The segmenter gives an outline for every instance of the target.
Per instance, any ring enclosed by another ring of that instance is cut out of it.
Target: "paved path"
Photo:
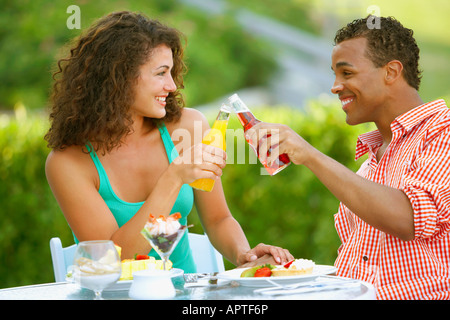
[[[246,96],[245,100],[250,99],[255,103],[286,104],[301,108],[308,99],[315,98],[324,93],[329,94],[334,79],[330,68],[330,59],[332,47],[332,40],[326,41],[300,30],[274,20],[254,13],[245,9],[238,9],[235,17],[245,30],[271,43],[276,49],[277,55],[276,59],[280,67],[279,73],[270,81],[269,88],[246,89],[238,94]],[[222,0],[180,0],[184,3],[195,7],[211,15],[220,14],[226,10],[228,4]]]

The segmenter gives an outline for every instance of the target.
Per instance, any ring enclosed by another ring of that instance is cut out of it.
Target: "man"
[[[271,133],[271,138],[261,138],[258,146],[260,155],[266,155],[268,148],[273,147],[272,155],[261,160],[271,163],[278,154],[287,153],[294,164],[307,166],[341,202],[338,212],[335,216],[335,226],[342,242],[335,265],[337,269],[337,275],[360,279],[374,284],[379,299],[450,299],[450,112],[442,99],[424,104],[419,95],[420,73],[418,69],[419,51],[411,30],[405,28],[393,18],[381,18],[381,29],[368,29],[367,18],[354,21],[337,32],[332,53],[332,69],[336,76],[331,91],[339,97],[349,126],[373,121],[378,130],[361,135],[357,140],[356,159],[368,153],[368,158],[356,174],[314,148],[290,128],[284,125],[263,123],[256,126],[251,139],[258,142],[256,134]]]

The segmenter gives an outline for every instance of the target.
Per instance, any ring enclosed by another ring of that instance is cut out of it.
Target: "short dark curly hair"
[[[413,30],[404,27],[399,21],[392,17],[377,17],[369,15],[365,18],[357,19],[348,24],[344,27],[337,31],[334,41],[335,45],[346,40],[361,37],[366,38],[368,42],[367,57],[373,62],[376,67],[381,67],[393,60],[399,60],[403,65],[403,75],[408,84],[417,90],[419,90],[421,79],[421,72],[419,69],[419,54],[420,50],[413,36]],[[371,24],[372,19],[380,19],[379,29]]]
[[[129,112],[134,100],[134,92],[141,66],[148,61],[153,49],[163,44],[172,49],[173,63],[171,74],[177,87],[176,91],[169,94],[166,101],[166,115],[162,121],[177,121],[181,116],[181,110],[184,106],[184,101],[179,89],[184,88],[183,77],[187,69],[183,59],[184,50],[182,41],[184,37],[178,30],[169,27],[156,20],[150,19],[141,13],[123,11],[112,13],[98,20],[76,39],[67,57],[58,61],[58,69],[53,76],[55,80],[51,97],[50,129],[45,136],[49,147],[60,150],[72,145],[84,146],[88,143],[92,144],[95,150],[100,149],[107,152],[120,145],[122,138],[131,132],[132,119]],[[148,121],[161,121],[158,119],[148,119]]]

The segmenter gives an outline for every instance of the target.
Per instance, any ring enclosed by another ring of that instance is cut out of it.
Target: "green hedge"
[[[60,236],[67,241],[70,235],[70,231],[49,188],[45,177],[44,166],[48,151],[43,136],[47,126],[46,119],[39,115],[27,115],[23,106],[16,109],[17,118],[4,115],[0,116],[0,210],[1,214],[0,233],[0,288],[21,285],[54,281],[49,248],[49,239],[54,236]]]
[[[54,281],[49,246],[50,237],[60,236],[64,246],[72,244],[73,240],[70,230],[48,186],[44,171],[45,160],[49,151],[43,138],[48,124],[45,116],[35,113],[27,114],[24,106],[17,106],[15,116],[0,115],[0,207],[2,222],[0,226],[0,288]],[[339,203],[333,197],[306,168],[292,165],[274,177],[260,175],[260,164],[230,164],[224,169],[223,182],[229,206],[233,214],[241,224],[251,244],[255,245],[262,241],[290,249],[296,257],[310,258],[321,264],[333,264],[339,243],[334,227],[333,215]],[[353,169],[358,165],[353,159],[357,128],[345,125],[339,106],[323,102],[313,102],[305,113],[285,107],[255,108],[254,113],[259,119],[288,124],[319,149]],[[196,213],[190,214],[190,222],[195,225],[193,231],[202,232]],[[230,121],[229,128],[241,128],[234,114]],[[217,114],[215,110],[207,115],[211,123]]]

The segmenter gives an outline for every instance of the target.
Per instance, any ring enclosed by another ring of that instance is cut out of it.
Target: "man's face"
[[[379,122],[383,114],[383,103],[386,93],[384,79],[386,72],[384,67],[376,68],[373,63],[366,55],[367,40],[364,38],[353,38],[355,39],[346,40],[338,44],[333,48],[332,55],[332,65],[331,67],[335,74],[335,80],[331,92],[338,95],[341,101],[343,111],[347,114],[346,121],[349,125],[354,125],[367,122]]]

